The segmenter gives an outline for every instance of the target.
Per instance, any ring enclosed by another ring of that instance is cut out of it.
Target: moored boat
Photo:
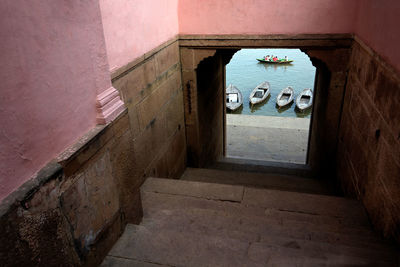
[[[243,103],[243,99],[242,94],[239,89],[231,84],[226,88],[226,106],[228,110],[234,111],[238,109]]]
[[[289,87],[284,88],[278,95],[276,99],[276,104],[277,104],[279,108],[285,106],[289,104],[293,101],[294,95],[294,91],[292,87],[288,86]]]
[[[281,59],[277,61],[273,61],[267,60],[260,58],[261,59],[257,58],[258,61],[263,63],[272,64],[289,64],[293,62],[293,60],[289,60]]]
[[[306,88],[297,96],[296,101],[296,107],[301,111],[303,111],[311,107],[312,105],[313,97],[313,93],[311,89],[307,88]]]
[[[265,101],[270,94],[270,84],[266,81],[254,88],[249,97],[250,103],[254,105],[262,102]]]

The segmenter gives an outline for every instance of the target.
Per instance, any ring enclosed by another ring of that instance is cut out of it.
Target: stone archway
[[[185,119],[187,135],[188,159],[189,166],[198,167],[203,167],[216,160],[223,155],[223,146],[220,141],[222,136],[224,141],[225,130],[219,126],[215,130],[211,120],[204,120],[204,111],[201,107],[208,98],[203,96],[207,82],[219,81],[219,86],[213,86],[222,92],[225,87],[225,66],[236,51],[242,48],[299,48],[309,56],[313,64],[317,69],[315,84],[316,96],[313,111],[314,117],[311,122],[311,132],[309,141],[308,168],[316,175],[329,172],[329,176],[334,176],[337,141],[348,69],[348,61],[351,50],[351,43],[346,37],[333,40],[329,37],[319,39],[291,37],[284,38],[280,36],[276,38],[270,37],[263,39],[259,36],[255,39],[244,36],[234,40],[230,38],[223,40],[219,37],[201,40],[195,39],[183,39],[180,43],[180,52],[182,67],[182,80],[184,88],[185,106]],[[218,69],[218,72],[206,72],[207,69]],[[223,113],[225,109],[224,102],[220,96]],[[214,109],[219,113],[221,113],[221,109]]]

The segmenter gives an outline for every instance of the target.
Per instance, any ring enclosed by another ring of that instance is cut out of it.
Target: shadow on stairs
[[[102,264],[102,266],[331,266],[397,266],[399,258],[397,248],[383,240],[372,231],[362,205],[356,200],[333,196],[321,185],[310,179],[276,175],[269,179],[260,178],[258,173],[241,173],[217,170],[197,169],[187,169],[182,180],[175,180],[156,178],[148,178],[141,188],[144,216],[140,225],[129,224]],[[226,183],[234,175],[237,182]],[[293,179],[299,182],[293,186]]]

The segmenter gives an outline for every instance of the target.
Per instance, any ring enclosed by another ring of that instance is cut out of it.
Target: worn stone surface
[[[156,72],[157,76],[161,75],[163,73],[179,61],[179,46],[178,42],[175,42],[168,46],[163,49],[156,54],[155,55]]]
[[[113,177],[109,160],[109,155],[107,152],[99,156],[91,162],[88,163],[89,166],[81,173],[77,174],[76,182],[62,194],[61,198],[62,208],[63,212],[73,228],[74,239],[78,241],[80,250],[82,254],[86,254],[95,239],[104,226],[113,216],[117,211],[119,207],[119,193]]]
[[[293,210],[288,211],[282,210],[280,204],[268,208],[250,205],[245,201],[228,201],[209,198],[208,194],[198,194],[199,183],[176,180],[148,179],[142,190],[144,217],[141,225],[127,225],[125,232],[109,253],[109,257],[122,258],[142,262],[173,266],[280,266],[284,265],[317,266],[326,266],[333,262],[343,265],[392,266],[398,262],[397,252],[391,246],[386,244],[366,226],[368,222],[365,217],[357,222],[338,217],[334,213],[324,214],[320,208],[310,213]],[[340,206],[345,209],[351,209],[341,204],[346,199],[319,196],[311,201],[327,208]],[[307,199],[309,195],[305,194],[275,191],[285,195],[279,200],[286,201],[297,194]],[[216,184],[202,183],[203,192],[212,192]],[[107,258],[103,263],[109,266],[116,266],[124,263]],[[238,186],[225,186],[223,191],[231,189],[231,193],[236,192]],[[354,213],[358,214],[362,206],[352,206]],[[261,190],[266,198],[271,194],[272,190]]]
[[[140,267],[166,267],[167,265],[154,264],[149,262],[135,260],[131,259],[115,257],[111,256],[107,256],[100,266],[105,267],[118,266],[123,267],[133,267],[131,266]]]
[[[186,144],[185,133],[183,129],[182,128],[177,130],[176,131],[171,142],[170,143],[166,153],[165,154],[167,158],[168,173],[168,177],[176,178],[180,178],[181,173],[177,172],[176,169],[177,166],[180,166],[180,170],[181,169],[186,167],[185,161],[186,155]]]
[[[363,44],[355,42],[350,60],[351,66],[344,102],[341,123],[337,157],[338,165],[337,171],[343,188],[347,194],[356,196],[362,201],[375,227],[381,231],[385,236],[400,240],[400,197],[400,138],[400,122],[399,118],[400,102],[400,76],[375,54]]]
[[[150,95],[141,102],[138,105],[139,118],[140,124],[142,129],[148,125],[151,121],[163,108],[163,107],[176,92],[178,90],[181,88],[180,83],[180,76],[178,72],[176,72],[165,81],[165,82],[160,85],[160,87],[154,90],[151,95]]]
[[[333,194],[332,190],[328,186],[322,179],[316,179],[304,178],[296,176],[284,175],[268,173],[236,171],[207,169],[195,168],[187,168],[181,178],[183,180],[213,183],[250,186],[254,187],[275,189],[308,193],[325,194]]]
[[[202,198],[207,199],[212,199],[225,201],[240,202],[242,201],[244,187],[240,186],[236,186],[217,184],[210,184],[198,182],[188,181],[181,181],[178,183],[171,179],[166,179],[148,178],[141,188],[144,192],[151,192],[168,194],[177,195],[182,195]]]

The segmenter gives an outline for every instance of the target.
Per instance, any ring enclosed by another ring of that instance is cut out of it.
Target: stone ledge
[[[101,140],[101,147],[107,143],[111,137],[110,135],[106,135],[106,131],[111,128],[125,115],[126,115],[128,111],[125,107],[125,110],[120,114],[118,116],[113,122],[107,125],[97,125],[80,138],[72,145],[62,152],[56,159],[57,162],[63,166],[67,164],[77,157],[82,151],[86,149],[97,140]],[[99,147],[92,151],[87,155],[87,159],[85,161],[89,159],[101,148]],[[103,138],[103,140],[99,139]],[[81,162],[82,164],[85,162]]]

